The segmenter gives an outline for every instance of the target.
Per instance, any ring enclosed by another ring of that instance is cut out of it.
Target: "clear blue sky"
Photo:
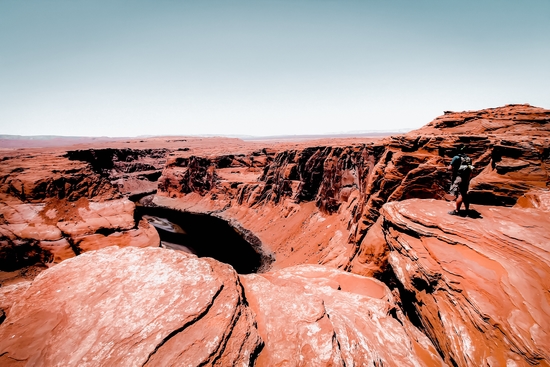
[[[311,134],[372,130],[391,130],[420,127],[447,110],[473,110],[513,103],[526,103],[550,109],[550,0],[422,0],[336,1],[320,0],[192,1],[158,0],[153,1],[81,0],[0,0],[0,134],[118,136],[177,134],[241,134],[256,135]]]

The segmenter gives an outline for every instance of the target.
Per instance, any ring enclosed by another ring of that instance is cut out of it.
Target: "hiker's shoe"
[[[460,215],[459,211],[455,210],[451,210],[453,211],[449,211],[448,214],[458,216]]]

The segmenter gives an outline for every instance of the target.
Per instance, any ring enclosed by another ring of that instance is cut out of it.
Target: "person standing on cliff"
[[[453,158],[448,168],[452,173],[451,181],[452,183],[450,193],[455,196],[455,209],[447,213],[453,215],[460,215],[460,209],[463,203],[467,213],[469,210],[469,202],[468,193],[469,185],[473,169],[470,158],[464,153],[465,146],[462,143],[458,148],[458,153]]]

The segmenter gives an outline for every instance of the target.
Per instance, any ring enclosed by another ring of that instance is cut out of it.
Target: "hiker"
[[[459,145],[458,152],[453,158],[448,168],[452,173],[450,193],[455,196],[455,210],[448,212],[452,215],[459,215],[462,204],[463,202],[467,213],[469,210],[469,202],[468,193],[469,185],[473,169],[471,159],[464,153],[465,147],[464,145]]]

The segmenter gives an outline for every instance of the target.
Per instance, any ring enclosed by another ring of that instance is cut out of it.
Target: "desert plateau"
[[[17,142],[3,143],[0,156],[0,366],[396,366],[505,367],[550,366],[550,110],[524,103],[474,111],[446,112],[421,128],[401,135],[248,140],[236,138],[177,136],[57,142],[17,148]],[[455,206],[450,195],[451,175],[447,167],[461,144],[475,167],[469,191],[471,209],[462,215],[448,215]]]

